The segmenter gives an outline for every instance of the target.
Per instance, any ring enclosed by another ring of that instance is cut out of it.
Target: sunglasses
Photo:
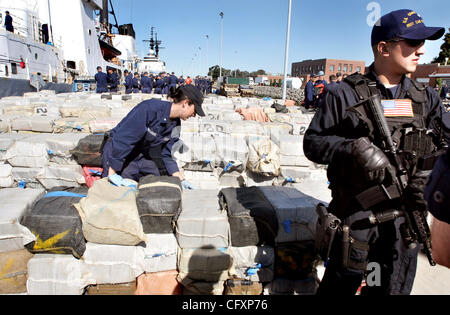
[[[419,40],[407,39],[399,38],[397,39],[393,39],[386,41],[389,42],[396,42],[405,41],[409,46],[414,47],[418,47],[424,44],[425,42],[426,41],[421,39]]]

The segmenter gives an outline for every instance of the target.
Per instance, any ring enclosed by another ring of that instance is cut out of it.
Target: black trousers
[[[342,222],[349,227],[351,237],[361,242],[367,242],[369,250],[354,249],[350,250],[349,260],[358,264],[363,262],[373,263],[380,268],[369,270],[362,270],[342,265],[342,238],[339,237],[335,239],[325,273],[317,292],[318,295],[354,295],[360,286],[366,273],[379,272],[378,276],[372,274],[380,280],[374,285],[369,283],[361,290],[361,295],[409,295],[412,289],[416,272],[419,246],[412,249],[406,246],[400,234],[400,227],[406,220],[402,217],[392,221],[368,228],[358,225],[371,213],[371,211],[357,212]]]

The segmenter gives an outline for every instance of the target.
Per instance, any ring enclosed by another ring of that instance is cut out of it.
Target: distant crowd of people
[[[174,72],[170,73],[162,72],[157,75],[151,74],[147,72],[140,74],[137,72],[132,73],[125,69],[124,75],[125,94],[137,93],[152,94],[169,94],[170,88],[176,88],[180,86],[193,84],[200,90],[203,95],[212,93],[212,83],[209,78],[197,76],[194,80],[188,76],[185,80],[183,76],[177,77]],[[108,69],[107,73],[104,73],[102,67],[98,66],[97,69],[97,73],[95,76],[97,86],[96,93],[114,92],[118,92],[118,88],[120,81],[116,69]]]
[[[329,76],[329,82],[325,81],[325,76],[323,71],[321,71],[317,74],[312,74],[309,81],[307,83],[305,89],[305,99],[304,104],[305,108],[311,111],[317,110],[320,106],[320,105],[324,100],[325,92],[330,89],[336,88],[347,76],[347,74],[338,73],[335,75],[333,74]]]

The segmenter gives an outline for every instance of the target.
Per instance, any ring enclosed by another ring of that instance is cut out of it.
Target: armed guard
[[[322,204],[318,208],[319,216],[316,243],[320,256],[328,264],[317,294],[355,294],[367,272],[368,262],[375,263],[380,267],[380,285],[365,286],[361,293],[387,295],[410,294],[415,277],[418,252],[422,247],[432,265],[430,234],[425,217],[427,206],[423,196],[424,186],[431,169],[450,139],[450,114],[446,112],[436,92],[408,78],[408,74],[416,70],[420,56],[425,53],[424,40],[437,40],[445,33],[445,28],[426,27],[422,19],[416,12],[409,10],[398,10],[385,15],[374,25],[371,38],[375,61],[364,76],[356,73],[346,78],[337,88],[327,91],[323,104],[314,117],[304,137],[304,152],[309,159],[319,164],[328,164],[328,177],[333,198],[327,210]]]

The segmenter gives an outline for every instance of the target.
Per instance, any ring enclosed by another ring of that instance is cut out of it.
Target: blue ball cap
[[[402,9],[388,13],[382,17],[377,22],[373,28],[371,38],[371,42],[372,46],[377,44],[381,41],[386,41],[397,38],[416,40],[436,40],[442,37],[445,32],[445,28],[439,27],[429,27],[425,26],[424,22],[420,15],[414,11],[406,9]]]

